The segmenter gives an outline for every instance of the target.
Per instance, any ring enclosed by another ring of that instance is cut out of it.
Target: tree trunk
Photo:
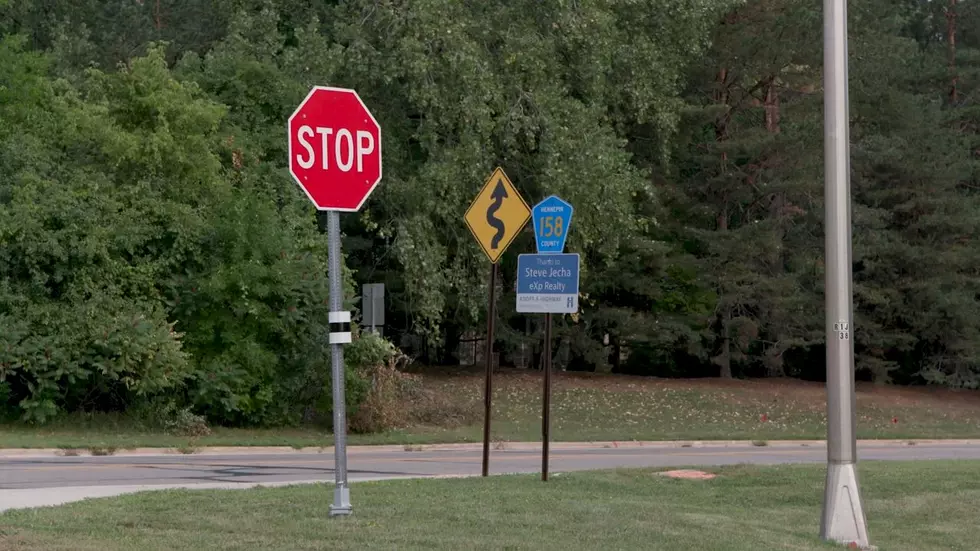
[[[716,140],[720,142],[728,139],[728,128],[731,117],[731,108],[729,104],[730,93],[729,95],[728,69],[724,67],[719,70],[717,78],[717,89],[714,100],[724,106],[725,110],[720,119],[716,121],[715,126]],[[722,322],[722,348],[719,360],[720,370],[720,377],[730,379],[732,375],[730,361],[730,340],[728,334],[727,323],[730,313],[726,313],[725,318]],[[729,213],[728,198],[723,201],[721,209],[717,216],[717,232],[727,232],[729,223],[728,217]],[[723,151],[721,155],[721,173],[727,172],[727,154]]]
[[[729,332],[729,328],[731,317],[730,310],[726,315],[722,325],[723,336],[722,347],[719,364],[720,366],[720,377],[726,379],[732,379],[731,360],[731,346]]]
[[[956,63],[956,52],[957,16],[958,0],[949,0],[949,4],[945,11],[945,15],[947,24],[948,64],[948,68],[950,79],[949,101],[952,106],[958,103],[958,77]]]
[[[621,345],[618,337],[610,336],[609,339],[609,350],[607,360],[611,367],[610,372],[613,373],[620,373],[621,365],[620,357],[621,353]]]
[[[724,67],[719,70],[716,82],[717,86],[714,99],[718,103],[727,107],[729,100],[729,83],[727,82],[728,72],[727,68]],[[726,109],[725,113],[723,113],[720,119],[715,122],[716,141],[723,141],[727,139],[728,135],[728,125],[730,121],[730,110]]]
[[[461,335],[460,327],[452,323],[447,323],[444,327],[444,345],[441,356],[440,363],[447,366],[459,365],[459,348],[461,341]]]
[[[779,123],[780,119],[779,102],[779,96],[776,89],[775,76],[770,76],[766,85],[765,104],[765,125],[767,130],[771,133],[780,133]]]
[[[156,0],[154,10],[154,18],[155,28],[158,32],[162,28],[161,13],[160,0]]]
[[[728,320],[730,320],[730,312],[727,312],[723,321],[722,319],[722,349],[719,363],[721,367],[720,377],[725,378],[732,378],[730,362],[730,340],[728,332]],[[728,206],[727,200],[721,212],[718,216],[717,221],[717,228],[719,232],[725,232],[728,228]]]
[[[767,80],[764,105],[765,113],[765,126],[767,131],[772,134],[780,133],[780,104],[779,95],[776,89],[776,75],[771,75]],[[770,206],[770,218],[779,218],[787,214],[789,203],[784,192],[774,193]],[[769,251],[769,264],[775,272],[783,272],[780,265],[781,253],[779,249],[774,248]],[[785,232],[780,231],[780,242],[782,242]]]

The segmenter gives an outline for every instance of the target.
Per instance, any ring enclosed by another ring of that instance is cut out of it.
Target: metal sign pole
[[[489,467],[490,423],[492,400],[492,382],[494,337],[496,286],[499,259],[527,222],[531,211],[502,169],[498,167],[492,173],[464,215],[465,222],[491,263],[487,328],[486,355],[485,403],[484,420],[482,476],[489,476]]]
[[[334,499],[329,511],[330,517],[351,514],[347,472],[343,344],[351,343],[350,312],[344,310],[339,211],[358,211],[382,179],[381,127],[355,90],[314,85],[287,121],[287,153],[289,173],[317,209],[317,220],[322,232],[325,220],[328,236],[329,302],[330,310],[328,315],[332,378],[333,422],[335,458],[334,465],[336,484]],[[342,156],[344,135],[347,141],[346,156]],[[354,157],[357,157],[356,170],[352,170]],[[355,147],[352,136],[357,136]]]
[[[545,312],[544,348],[543,353],[542,446],[542,482],[549,479],[551,377],[553,364],[552,353],[552,313],[572,313],[577,312],[579,256],[563,254],[574,211],[572,205],[552,194],[533,207],[532,211],[537,255],[519,255],[516,311],[522,313]]]
[[[544,371],[543,406],[542,423],[542,481],[548,481],[550,430],[550,409],[551,387],[552,355],[552,313],[545,313],[545,327],[543,367]]]
[[[849,125],[847,52],[846,0],[824,0],[824,54],[825,210],[826,283],[827,379],[828,465],[820,535],[825,540],[867,547],[869,543],[865,516],[859,490],[856,468],[856,435],[853,340],[851,336],[852,308],[852,279],[850,202]]]
[[[495,310],[497,267],[497,263],[492,263],[490,275],[487,332],[487,337],[485,357],[486,364],[484,406],[485,411],[483,437],[482,476],[487,477],[489,472],[490,427],[492,395],[493,353]]]
[[[329,510],[330,516],[350,515],[352,511],[349,494],[347,470],[346,437],[346,418],[344,394],[345,371],[342,345],[351,342],[350,323],[350,311],[343,311],[343,301],[341,259],[341,242],[339,216],[338,211],[328,211],[328,261],[330,297],[330,310],[329,314],[332,375],[333,421],[335,464],[335,484],[334,501]]]

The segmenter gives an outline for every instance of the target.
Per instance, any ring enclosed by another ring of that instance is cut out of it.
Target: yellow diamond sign
[[[504,172],[498,167],[494,171],[468,209],[464,217],[468,227],[492,263],[496,264],[499,259],[530,218],[530,209]]]

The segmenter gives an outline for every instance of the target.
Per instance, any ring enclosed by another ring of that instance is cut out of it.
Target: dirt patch
[[[716,477],[718,475],[698,470],[673,470],[669,471],[665,471],[657,473],[658,475],[676,479],[697,480],[710,480]]]

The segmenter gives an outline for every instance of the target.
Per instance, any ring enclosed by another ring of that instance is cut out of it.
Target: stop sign
[[[382,173],[380,126],[354,90],[315,86],[288,119],[288,148],[290,172],[296,181],[319,210],[357,211],[380,181]]]

